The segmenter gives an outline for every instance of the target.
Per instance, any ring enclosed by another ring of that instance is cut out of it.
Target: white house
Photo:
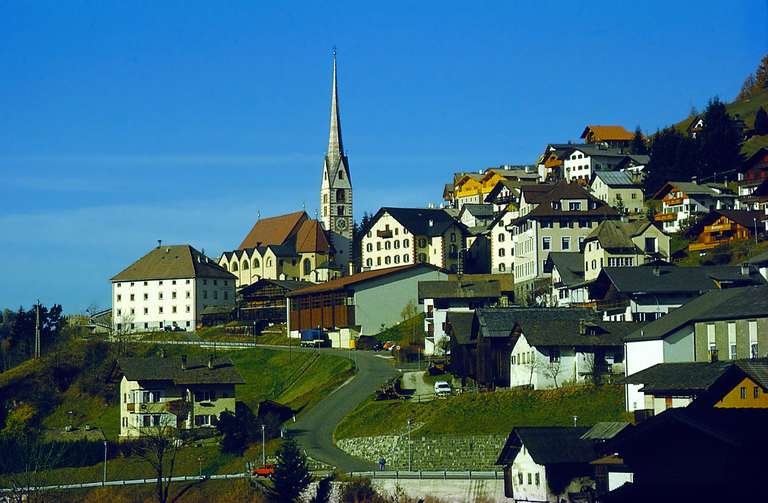
[[[619,149],[610,148],[600,144],[586,144],[584,145],[574,145],[570,151],[564,156],[563,165],[563,179],[570,182],[577,182],[583,185],[587,185],[591,181],[594,174],[598,171],[617,171],[619,164],[629,155]]]
[[[491,274],[508,274],[513,272],[514,262],[514,243],[512,237],[512,233],[508,230],[508,226],[518,217],[518,211],[506,211],[499,213],[490,225],[490,252]]]
[[[418,302],[424,306],[425,318],[425,355],[444,354],[449,342],[449,337],[447,333],[447,316],[449,312],[473,312],[476,308],[487,307],[492,307],[498,304],[502,294],[500,283],[496,281],[482,280],[478,281],[468,280],[453,280],[449,281],[420,281],[418,287]]]
[[[639,214],[645,211],[642,187],[640,176],[627,171],[596,171],[593,177],[590,186],[590,190],[594,196],[615,208],[623,208],[623,213],[632,214]]]
[[[235,301],[235,276],[190,245],[164,245],[155,248],[112,278],[112,323],[115,330],[123,332],[134,332],[173,329],[194,330],[201,317],[201,313],[207,306],[233,305]]]
[[[540,502],[583,501],[563,498],[586,496],[595,488],[594,469],[589,463],[598,457],[595,447],[595,442],[581,438],[590,429],[585,427],[516,427],[509,435],[496,463],[503,466],[505,482],[505,496],[517,502]]]
[[[737,196],[731,193],[726,187],[716,184],[699,184],[694,181],[690,182],[670,181],[657,191],[651,199],[662,201],[662,211],[655,215],[655,220],[662,223],[662,228],[665,232],[672,233],[680,232],[684,222],[697,215],[709,213],[710,210],[733,209]]]
[[[560,307],[568,307],[573,304],[589,302],[589,292],[584,277],[584,261],[583,254],[578,252],[551,252],[548,257],[544,268],[545,272],[551,274],[552,288],[551,298],[553,303]]]

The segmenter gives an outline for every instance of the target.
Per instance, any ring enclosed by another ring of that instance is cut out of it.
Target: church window
[[[336,194],[336,201],[339,202],[345,202],[345,191],[342,189],[337,189]]]
[[[419,245],[419,247],[426,247],[426,240],[424,238],[420,238],[418,243]]]
[[[388,265],[391,263],[391,258],[390,256],[386,256],[384,260],[385,264]]]
[[[338,173],[338,179],[344,179],[344,174],[343,170],[340,170]]]
[[[268,267],[272,267],[272,258],[270,257],[271,258],[267,258],[266,262],[266,266]]]
[[[254,258],[253,261],[253,268],[258,268],[260,267],[260,263],[258,259],[259,258]]]
[[[366,251],[368,252],[372,252],[373,251],[373,247],[372,243],[367,243],[366,247]]]
[[[323,216],[328,216],[328,209],[327,207],[323,207]]]
[[[238,271],[238,263],[236,262],[234,262],[230,265],[232,265],[232,271]]]
[[[328,194],[323,194],[323,202],[324,204],[328,203]]]
[[[403,261],[404,263],[408,263],[410,260],[409,254],[404,254],[403,257]]]
[[[342,216],[345,214],[345,210],[344,206],[338,206],[337,209],[337,215]]]
[[[303,272],[305,276],[310,274],[311,272],[311,262],[309,258],[305,258],[303,262]]]
[[[242,263],[242,269],[245,270],[249,269],[249,264],[247,260],[244,260]]]

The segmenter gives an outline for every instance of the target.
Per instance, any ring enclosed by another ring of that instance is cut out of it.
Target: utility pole
[[[261,423],[262,439],[262,466],[266,465],[265,444],[265,425]]]
[[[407,418],[408,434],[408,472],[412,471],[412,456],[411,435],[411,428],[412,422],[411,418]]]
[[[41,355],[40,340],[40,303],[38,298],[36,306],[36,316],[35,337],[34,358],[39,359]]]

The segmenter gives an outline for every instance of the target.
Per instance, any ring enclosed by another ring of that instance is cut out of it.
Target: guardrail
[[[497,471],[441,471],[437,470],[397,471],[372,471],[348,472],[348,476],[376,479],[405,480],[496,480],[503,479],[503,472]],[[123,486],[149,484],[157,483],[157,478],[145,478],[143,479],[117,480],[79,483],[73,484],[52,485],[26,488],[0,488],[0,494],[18,492],[86,489],[107,486]],[[240,473],[209,475],[192,475],[171,477],[171,482],[177,482],[236,479],[253,477],[249,473]],[[328,470],[312,472],[319,476],[324,476],[328,474]]]

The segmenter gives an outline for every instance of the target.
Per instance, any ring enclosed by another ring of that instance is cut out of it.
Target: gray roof
[[[630,384],[643,384],[643,392],[686,392],[699,393],[707,390],[727,372],[735,366],[764,389],[768,388],[768,359],[762,359],[709,362],[686,362],[658,364],[624,378],[624,382]]]
[[[455,281],[445,280],[443,281],[420,281],[418,284],[418,298],[420,303],[425,299],[459,299],[468,298],[475,299],[479,298],[498,299],[501,295],[500,285],[498,281]]]
[[[472,333],[472,327],[475,313],[470,311],[449,311],[446,315],[446,321],[451,327],[451,333],[458,344],[470,344],[474,342],[471,337]]]
[[[628,154],[616,148],[607,148],[603,147],[598,144],[573,144],[569,150],[573,152],[577,150],[591,157],[604,157],[623,158],[628,156]],[[570,155],[569,151],[568,155]]]
[[[580,438],[588,431],[588,427],[516,427],[509,435],[496,464],[501,465],[508,465],[512,463],[523,444],[535,462],[540,465],[588,463],[596,459],[595,444],[591,441]]]
[[[697,293],[719,288],[718,282],[759,285],[765,283],[765,279],[756,271],[750,270],[748,275],[742,275],[740,266],[720,266],[680,267],[672,265],[666,266],[628,267],[606,267],[601,270],[598,282],[605,277],[610,281],[618,292],[627,294],[636,293],[656,294],[685,292],[692,293]]]
[[[517,321],[522,333],[528,343],[532,346],[540,347],[569,346],[586,346],[619,347],[623,345],[624,337],[638,328],[638,323],[633,322],[604,321],[594,318],[594,312],[589,317],[583,316],[566,319],[550,319],[544,318],[528,320],[524,319]]]
[[[476,310],[479,325],[480,335],[487,338],[510,337],[515,327],[523,322],[527,324],[539,321],[593,319],[597,316],[593,310],[584,308],[485,308]]]
[[[389,214],[410,232],[417,236],[428,236],[430,237],[442,235],[451,225],[458,225],[462,230],[467,229],[464,225],[456,221],[455,218],[444,209],[424,208],[404,208],[382,207],[371,220],[371,226],[375,223],[385,211]],[[368,232],[366,227],[363,232]]]
[[[596,178],[600,178],[608,187],[635,187],[639,188],[642,186],[634,180],[630,173],[626,172],[604,171],[596,171],[595,176]]]
[[[209,357],[191,356],[187,358],[186,368],[182,369],[182,358],[178,356],[169,356],[167,357],[150,357],[142,358],[136,357],[122,358],[118,361],[118,365],[125,377],[131,381],[171,381],[177,385],[190,384],[244,384],[244,380],[237,370],[230,358],[213,358],[213,368],[208,368]]]
[[[685,304],[627,336],[626,341],[638,341],[662,339],[682,327],[695,322],[762,317],[768,317],[768,286],[750,286],[746,287],[711,290]]]
[[[577,252],[550,252],[547,261],[551,263],[557,270],[564,285],[571,286],[579,284],[584,281],[584,266],[583,253]]]
[[[585,241],[597,240],[602,248],[611,251],[621,251],[642,253],[632,240],[632,238],[644,232],[651,224],[648,220],[640,220],[632,222],[610,221],[601,221],[601,223],[586,236]]]
[[[493,204],[478,204],[468,203],[463,205],[460,214],[464,212],[468,212],[476,218],[487,219],[491,219],[494,217]]]
[[[631,424],[627,422],[600,422],[597,423],[580,437],[583,439],[588,440],[607,440],[612,438]]]
[[[169,279],[200,278],[209,278],[236,279],[236,276],[229,272],[217,263],[189,245],[165,245],[156,247],[112,278],[113,282]]]
[[[760,266],[768,264],[768,250],[755,256],[743,262],[746,264],[751,264]]]

